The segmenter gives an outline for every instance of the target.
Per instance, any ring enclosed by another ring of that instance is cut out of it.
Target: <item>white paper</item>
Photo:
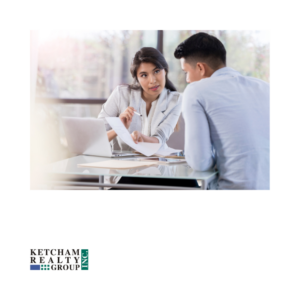
[[[106,119],[109,124],[112,128],[118,135],[121,140],[129,146],[139,152],[146,156],[150,156],[157,152],[161,146],[161,144],[159,143],[147,143],[141,142],[137,144],[135,144],[130,134],[121,121],[118,117],[107,117]]]
[[[174,149],[169,147],[163,148],[163,146],[161,150],[160,148],[155,154],[156,155],[167,156],[173,153],[181,152],[183,150]]]

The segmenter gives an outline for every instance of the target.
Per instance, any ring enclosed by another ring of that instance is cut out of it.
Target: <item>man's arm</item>
[[[185,156],[188,163],[194,170],[201,171],[206,171],[210,169],[215,165],[214,160],[212,156],[212,147],[211,143],[209,125],[206,114],[200,100],[200,97],[196,96],[199,94],[193,85],[189,85],[186,89],[183,96],[183,115],[185,123]]]

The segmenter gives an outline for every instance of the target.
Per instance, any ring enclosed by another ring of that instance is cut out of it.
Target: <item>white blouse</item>
[[[147,136],[151,136],[151,124],[155,110],[157,104],[157,100],[156,100],[151,103],[151,107],[148,115],[147,117],[146,106],[146,102],[142,99],[141,103],[142,125],[142,134],[146,135]]]
[[[137,90],[129,89],[128,86],[118,86],[112,93],[102,108],[101,112],[99,113],[98,118],[103,119],[106,126],[106,130],[110,130],[111,128],[105,119],[107,117],[118,117],[129,106],[133,107],[136,111],[142,115],[142,117],[135,114],[133,118],[130,126],[128,130],[130,134],[134,131],[139,131],[148,136],[156,137],[162,145],[165,145],[170,136],[173,132],[181,112],[181,94],[177,92],[172,92],[165,87],[156,101],[152,103],[152,106],[147,117],[146,110],[146,104],[144,100],[142,100],[141,94],[141,90]],[[111,141],[113,150],[130,150],[132,149],[117,136],[116,138]]]

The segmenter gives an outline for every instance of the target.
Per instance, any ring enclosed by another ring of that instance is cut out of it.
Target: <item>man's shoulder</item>
[[[239,72],[230,69],[229,71],[223,74],[217,76],[213,76],[196,81],[189,84],[186,89],[184,93],[201,93],[203,96],[206,92],[211,94],[218,89],[224,87],[228,88],[228,84],[229,82],[233,83],[232,87],[239,84],[236,83],[253,84],[262,86],[269,89],[269,83],[257,78],[248,76],[241,75]]]
[[[189,95],[191,94],[195,95],[199,94],[203,95],[207,92],[211,91],[214,85],[214,81],[210,79],[213,79],[211,78],[204,78],[204,79],[190,83],[186,88],[184,92],[185,95]]]
[[[248,82],[256,83],[266,87],[269,87],[269,83],[260,79],[253,77],[247,76],[243,76],[244,79],[245,77],[245,79],[250,81]]]

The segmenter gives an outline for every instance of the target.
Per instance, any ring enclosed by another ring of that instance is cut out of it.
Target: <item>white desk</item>
[[[97,187],[101,189],[108,187],[132,189],[184,189],[196,189],[192,188],[171,186],[132,185],[126,184],[112,184],[104,183],[104,176],[122,176],[133,177],[156,178],[181,179],[195,179],[201,182],[201,189],[207,189],[209,183],[216,178],[217,172],[213,170],[205,172],[197,172],[192,169],[185,163],[165,165],[157,165],[151,166],[151,170],[146,167],[142,167],[130,169],[114,169],[92,168],[87,168],[77,167],[78,164],[89,163],[108,160],[112,158],[108,158],[92,156],[79,155],[74,157],[56,162],[48,165],[45,171],[47,174],[47,182],[51,185],[64,185]],[[131,157],[129,158],[113,158],[116,159],[136,160],[136,157]]]

